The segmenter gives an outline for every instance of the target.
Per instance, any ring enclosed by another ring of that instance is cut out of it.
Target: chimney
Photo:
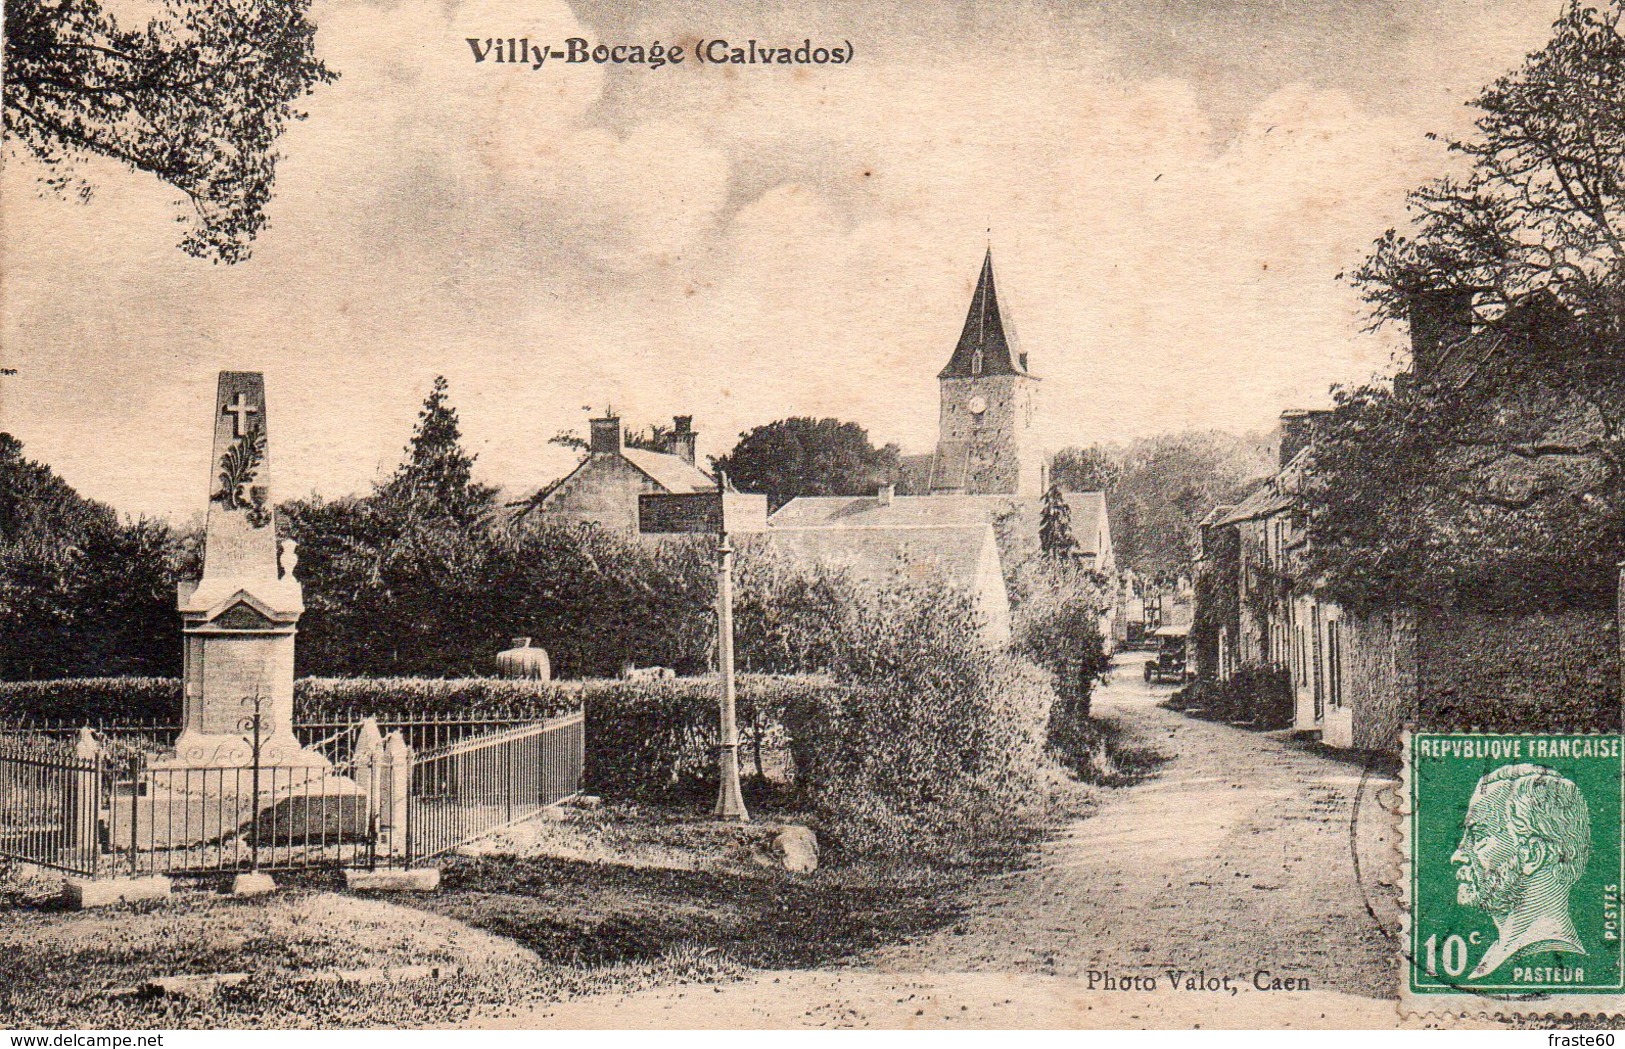
[[[622,452],[622,435],[621,420],[614,416],[590,420],[590,452],[595,455],[599,454],[618,455]]]
[[[1314,443],[1316,419],[1320,413],[1302,409],[1288,409],[1280,414],[1279,466],[1283,468],[1301,451]]]
[[[892,505],[895,495],[895,485],[887,483],[879,486],[877,493],[877,501],[880,506],[888,506]]]
[[[696,464],[696,448],[697,434],[692,428],[692,416],[674,416],[674,425],[666,440],[666,449],[669,454],[678,456],[692,466]]]
[[[1473,310],[1474,291],[1470,289],[1450,288],[1436,288],[1413,292],[1409,298],[1409,325],[1412,350],[1411,374],[1419,379],[1428,377],[1438,363],[1443,353],[1471,334],[1475,317]]]

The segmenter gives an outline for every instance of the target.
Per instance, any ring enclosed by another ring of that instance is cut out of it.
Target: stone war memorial
[[[151,803],[133,806],[132,840],[155,848],[202,844],[248,825],[251,846],[304,844],[314,837],[339,842],[365,837],[372,814],[362,788],[319,751],[301,746],[293,730],[294,645],[298,619],[303,610],[302,589],[293,572],[293,543],[278,544],[271,493],[270,428],[263,375],[249,372],[221,372],[216,399],[202,578],[178,585],[178,604],[184,631],[182,727],[172,755],[151,761],[145,781],[136,785]],[[115,819],[115,839],[124,827]]]
[[[244,733],[244,718],[259,715],[262,762],[325,769],[329,763],[319,753],[301,748],[293,733],[294,646],[298,619],[303,611],[302,588],[293,573],[292,543],[280,551],[271,508],[269,426],[263,376],[257,373],[225,372],[220,374],[214,422],[212,463],[215,471],[209,490],[202,579],[180,584],[178,605],[184,624],[184,700],[182,730],[175,748],[177,761],[206,766],[242,766],[252,761],[253,742]]]
[[[234,892],[263,892],[275,887],[268,872],[324,866],[343,868],[353,884],[381,878],[391,887],[425,888],[438,880],[430,860],[497,827],[531,817],[579,791],[584,745],[583,715],[502,718],[459,712],[324,715],[325,720],[298,722],[295,707],[295,643],[304,603],[293,540],[278,540],[272,482],[271,421],[264,376],[257,372],[222,371],[213,401],[212,438],[201,576],[178,584],[177,607],[184,642],[177,727],[166,731],[146,726],[79,728],[71,738],[50,731],[0,731],[0,854],[69,873],[69,895],[82,905],[168,892],[170,875],[235,874]],[[547,681],[545,652],[525,643],[525,678]]]

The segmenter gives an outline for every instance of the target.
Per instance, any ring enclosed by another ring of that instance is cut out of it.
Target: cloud
[[[1422,134],[1443,104],[1416,72],[1430,48],[1456,48],[1456,23],[1419,20],[1392,51],[1369,58],[1420,84],[1396,106],[1368,92],[1299,79],[1214,98],[1215,73],[1140,64],[1127,76],[1123,49],[1046,6],[1015,6],[992,20],[965,7],[820,10],[799,28],[788,13],[764,12],[760,35],[861,35],[857,64],[814,70],[510,66],[474,62],[465,37],[640,39],[743,29],[736,9],[689,3],[597,11],[559,3],[326,0],[315,11],[322,55],[343,77],[308,99],[309,119],[286,134],[271,227],[245,266],[213,267],[175,252],[172,194],[154,180],[102,165],[93,206],[36,198],[26,164],[0,171],[6,274],[0,337],[19,376],[6,381],[0,421],[84,490],[129,511],[186,515],[202,504],[209,400],[218,368],[266,369],[276,423],[278,486],[283,495],[356,491],[393,466],[433,375],[447,374],[482,476],[522,493],[556,476],[572,459],[546,439],[612,402],[633,425],[693,413],[705,454],[726,451],[738,431],[793,413],[859,420],[879,439],[923,451],[935,440],[938,372],[958,335],[985,244],[992,240],[1003,299],[1040,374],[1047,440],[1054,447],[1196,425],[1250,429],[1384,365],[1392,343],[1360,333],[1358,300],[1333,278],[1401,215],[1404,193],[1439,161]],[[1499,49],[1529,36],[1529,8],[1493,4],[1496,48],[1452,51],[1451,82],[1482,80],[1518,58]]]

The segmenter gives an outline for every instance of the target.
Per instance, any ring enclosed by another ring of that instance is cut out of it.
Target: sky
[[[96,162],[90,203],[41,194],[32,162],[12,156],[0,172],[0,364],[0,424],[82,492],[132,515],[190,518],[207,500],[214,378],[220,369],[266,372],[277,498],[362,492],[394,468],[435,375],[445,374],[480,478],[520,497],[571,468],[575,454],[547,440],[611,406],[633,427],[693,414],[702,455],[726,452],[742,430],[790,415],[840,416],[913,453],[935,442],[937,379],[962,326],[984,250],[992,246],[1001,303],[1042,382],[1038,428],[1050,449],[1193,428],[1262,431],[1286,408],[1325,404],[1329,389],[1389,369],[1404,332],[1367,333],[1358,294],[1340,279],[1384,229],[1404,221],[1404,194],[1449,163],[1430,133],[1466,133],[1471,96],[1546,40],[1560,0],[1098,0],[1091,2],[566,3],[562,0],[315,0],[318,53],[341,77],[306,100],[307,119],[285,133],[270,221],[249,261],[228,268],[179,253],[176,194],[151,177]],[[850,64],[793,68],[475,63],[466,37],[636,44],[717,39],[854,47]]]

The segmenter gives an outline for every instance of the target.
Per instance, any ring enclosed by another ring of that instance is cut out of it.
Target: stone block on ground
[[[241,873],[234,877],[231,888],[231,894],[235,896],[254,896],[268,894],[274,892],[277,887],[275,882],[271,875],[263,873]]]
[[[438,867],[365,870],[352,868],[345,870],[346,887],[352,891],[375,892],[431,892],[437,890],[440,882],[440,871]]]
[[[773,839],[773,852],[786,871],[809,873],[816,870],[818,865],[818,844],[815,834],[806,826],[788,825],[781,828]]]
[[[137,878],[107,878],[103,879],[65,878],[63,895],[70,908],[81,910],[115,905],[120,903],[169,898],[172,891],[171,880],[163,875]]]
[[[591,810],[600,809],[603,804],[603,800],[600,796],[592,795],[576,795],[562,802],[576,808]]]
[[[315,844],[365,840],[369,830],[370,816],[367,797],[359,793],[310,793],[284,798],[261,812],[259,819],[260,845]]]

